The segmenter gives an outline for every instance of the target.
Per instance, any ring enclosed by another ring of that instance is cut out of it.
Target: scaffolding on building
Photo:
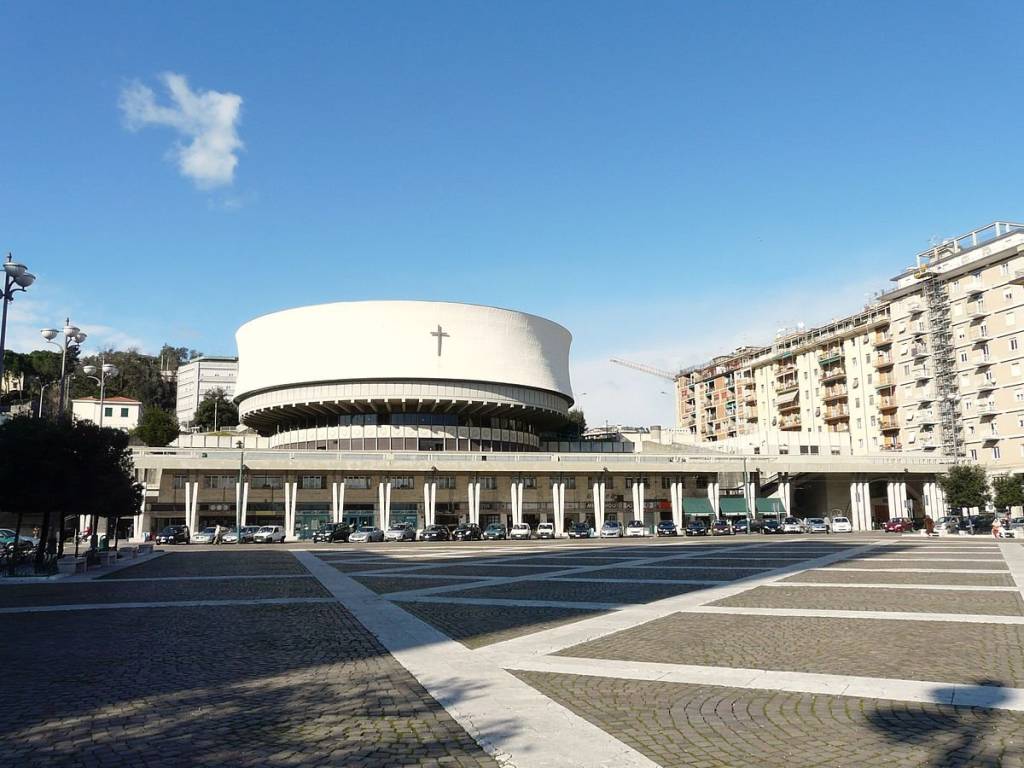
[[[958,406],[958,386],[955,357],[952,341],[951,319],[946,285],[932,270],[922,270],[919,274],[920,279],[925,280],[923,290],[927,302],[935,380],[935,396],[938,401],[938,411],[943,454],[958,457],[961,442]]]

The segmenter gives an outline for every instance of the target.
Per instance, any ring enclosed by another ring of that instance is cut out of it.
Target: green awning
[[[747,515],[748,511],[745,498],[739,497],[721,497],[719,501],[721,513],[725,515]]]
[[[690,515],[715,516],[715,514],[709,499],[706,497],[683,497],[682,501],[684,513]]]
[[[755,505],[756,511],[764,515],[785,515],[785,510],[780,498],[755,498]]]

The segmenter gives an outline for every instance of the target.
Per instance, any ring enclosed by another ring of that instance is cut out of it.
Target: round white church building
[[[236,333],[239,367],[235,398],[242,423],[271,438],[271,446],[296,450],[517,452],[538,450],[542,433],[563,426],[573,401],[568,365],[571,335],[565,327],[536,315],[493,307],[432,301],[355,301],[301,307],[264,315],[242,325]]]

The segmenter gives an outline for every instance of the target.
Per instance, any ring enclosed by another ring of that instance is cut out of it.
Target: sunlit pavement
[[[1001,542],[985,537],[926,538],[875,534],[584,541],[246,545],[168,547],[161,557],[99,577],[0,588],[0,613],[10,639],[3,661],[25,684],[9,688],[1,708],[0,765],[197,764],[223,765],[816,766],[1024,765],[1024,542]]]

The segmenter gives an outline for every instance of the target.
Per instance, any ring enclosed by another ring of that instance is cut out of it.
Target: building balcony
[[[970,335],[969,340],[971,344],[976,344],[985,343],[992,340],[992,334],[986,329],[979,329],[978,331]]]
[[[976,368],[985,368],[991,365],[993,361],[990,355],[984,355],[977,358],[974,363]]]
[[[801,421],[799,416],[790,416],[788,417],[784,417],[779,420],[779,429],[786,431],[799,430],[801,427]]]
[[[757,398],[756,391],[752,390],[748,390],[743,397],[743,403],[757,403]]]
[[[890,397],[881,397],[878,406],[881,411],[891,411],[897,409],[898,407],[895,399]]]
[[[782,382],[776,382],[774,389],[775,389],[776,394],[781,394],[793,391],[799,389],[799,382],[795,380]]]
[[[937,422],[936,418],[933,412],[929,411],[925,411],[925,412],[917,414],[916,419],[916,423],[920,426],[934,426]]]
[[[881,430],[885,432],[895,431],[899,429],[899,422],[893,418],[882,418],[879,423]]]
[[[1016,270],[1013,278],[1009,282],[1014,285],[1024,285],[1024,270]]]
[[[987,317],[989,313],[985,310],[983,306],[979,306],[975,306],[967,310],[967,316],[972,319],[981,319]]]
[[[969,299],[984,294],[985,288],[981,285],[973,285],[965,290],[965,294]]]
[[[978,403],[977,408],[977,414],[982,418],[991,418],[995,416],[998,411],[996,403],[986,402],[982,403]]]
[[[887,332],[879,332],[874,335],[873,341],[876,346],[886,346],[891,345],[893,338],[891,332],[885,331]]]
[[[777,408],[780,413],[785,412],[798,411],[801,406],[800,402],[797,400],[791,400],[791,401],[777,404]]]
[[[887,439],[882,442],[881,449],[889,451],[898,451],[902,449],[902,444],[898,440],[892,439]]]
[[[834,408],[826,409],[824,416],[824,420],[827,422],[843,420],[848,420],[849,416],[849,409],[845,407],[838,407]]]
[[[913,375],[916,381],[920,382],[930,380],[932,376],[931,372],[927,368],[921,367],[913,370]]]
[[[890,375],[880,376],[874,385],[876,389],[884,389],[892,387],[895,385],[895,381],[894,377]]]
[[[924,309],[923,305],[919,302],[914,302],[908,303],[907,308],[910,315],[918,315],[922,313]]]
[[[821,383],[827,383],[833,381],[837,381],[846,377],[846,373],[844,367],[836,367],[822,372]]]
[[[925,345],[916,345],[911,347],[910,352],[911,356],[915,359],[921,359],[929,357],[930,353]]]
[[[984,392],[991,391],[997,388],[997,382],[993,379],[983,379],[978,386],[978,392]]]
[[[891,356],[887,355],[878,355],[873,362],[874,366],[879,369],[893,367],[894,362]]]
[[[833,386],[835,387],[826,388],[823,394],[823,398],[824,402],[828,402],[846,398],[848,393],[846,386]]]
[[[796,365],[786,365],[778,368],[776,372],[776,378],[780,379],[788,375],[796,373],[797,369]]]
[[[987,444],[992,444],[999,441],[1001,437],[998,433],[986,435],[982,438],[983,442]]]
[[[818,358],[819,364],[823,366],[832,363],[840,361],[842,358],[842,353],[841,348],[833,348],[831,349],[825,350],[819,353]]]

